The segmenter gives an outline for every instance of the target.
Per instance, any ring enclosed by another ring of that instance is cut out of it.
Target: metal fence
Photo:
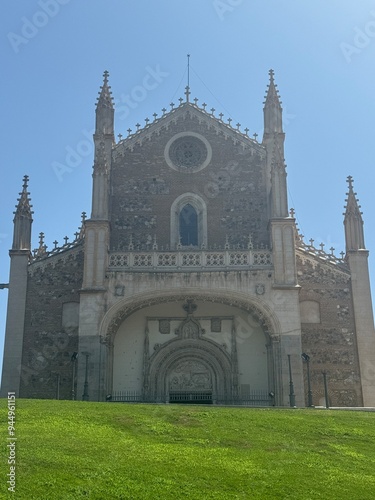
[[[274,399],[273,394],[262,390],[255,390],[237,397],[226,395],[215,394],[210,391],[196,392],[198,391],[172,391],[158,397],[147,397],[140,392],[134,391],[115,391],[110,395],[107,396],[107,401],[112,402],[147,403],[162,403],[185,404],[210,404],[234,406],[243,406],[266,407],[274,405]]]

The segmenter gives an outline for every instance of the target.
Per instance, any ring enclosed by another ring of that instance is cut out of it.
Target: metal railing
[[[145,403],[168,403],[191,404],[210,404],[234,406],[243,406],[266,407],[274,405],[274,399],[273,394],[265,390],[252,390],[248,394],[235,397],[233,396],[216,394],[211,391],[171,391],[156,398],[150,397],[145,397],[141,392],[135,391],[115,391],[110,395],[107,396],[107,401],[112,402]]]

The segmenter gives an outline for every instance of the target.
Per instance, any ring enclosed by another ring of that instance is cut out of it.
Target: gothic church
[[[97,103],[91,217],[82,216],[82,224],[74,239],[48,250],[42,233],[38,249],[31,251],[32,212],[26,175],[15,212],[13,245],[10,254],[9,293],[1,394],[14,390],[18,397],[74,399],[93,401],[135,401],[287,406],[322,405],[325,397],[322,372],[327,373],[329,402],[334,406],[375,406],[375,339],[368,267],[361,212],[349,176],[344,225],[347,252],[340,257],[304,241],[296,227],[294,212],[288,208],[282,109],[272,70],[264,105],[264,132],[261,142],[230,122],[190,97],[189,86],[183,99],[133,131],[116,142],[114,131],[114,107],[106,71]]]

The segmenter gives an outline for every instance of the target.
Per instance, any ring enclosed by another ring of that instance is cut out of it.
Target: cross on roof
[[[54,248],[56,249],[58,245],[58,241],[56,240],[52,243],[54,244]]]
[[[186,102],[189,102],[189,97],[191,93],[190,91],[190,87],[188,86],[185,87]]]
[[[68,242],[69,238],[66,236],[63,238],[65,242],[65,246]]]
[[[256,133],[254,133],[253,136],[255,141],[257,141],[258,134]]]
[[[186,304],[183,305],[183,309],[190,315],[197,309],[197,305],[195,304],[194,303],[193,299],[188,299]]]
[[[295,210],[296,209],[292,208],[290,210],[290,215],[293,219],[295,215]]]

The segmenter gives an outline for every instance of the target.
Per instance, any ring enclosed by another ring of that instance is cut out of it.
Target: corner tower
[[[106,279],[105,275],[108,263],[108,253],[110,229],[109,214],[109,185],[112,147],[114,143],[114,109],[110,87],[108,83],[109,72],[104,71],[103,80],[96,107],[96,124],[94,136],[95,151],[94,156],[91,218],[85,221],[85,241],[84,274],[80,300],[78,379],[78,387],[84,387],[84,392],[82,396],[84,400],[97,400],[101,387],[101,381],[93,387],[91,383],[88,387],[84,380],[93,380],[95,368],[100,366],[100,350],[99,326],[105,310]]]
[[[346,246],[346,257],[351,273],[351,278],[352,294],[354,314],[361,379],[363,401],[363,407],[375,406],[375,388],[374,384],[375,362],[375,336],[368,263],[368,257],[369,253],[365,247],[362,214],[353,187],[353,180],[350,175],[347,179],[349,189],[347,196],[344,217],[345,236]]]
[[[32,213],[28,189],[28,176],[24,176],[23,188],[14,213],[14,227],[12,248],[9,253],[11,261],[10,266],[9,291],[4,350],[4,357],[2,373],[1,397],[6,397],[8,391],[15,392],[17,398],[19,395],[21,376],[22,356],[26,300],[27,282],[27,272],[31,248],[31,241]]]

